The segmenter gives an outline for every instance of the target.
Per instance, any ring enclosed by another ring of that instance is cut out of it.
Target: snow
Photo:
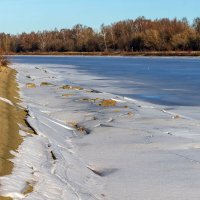
[[[9,100],[5,98],[1,97],[0,96],[0,100],[12,106],[13,106],[13,103]]]
[[[18,81],[21,89],[22,105],[29,110],[27,121],[37,134],[30,134],[24,130],[20,132],[24,140],[17,152],[12,152],[15,156],[12,160],[14,167],[13,174],[0,178],[1,184],[0,193],[15,199],[31,199],[35,200],[50,199],[91,200],[89,199],[126,200],[134,199],[143,200],[165,200],[169,199],[184,200],[189,199],[194,200],[199,199],[200,173],[200,158],[199,154],[200,144],[198,106],[195,112],[186,107],[170,108],[119,96],[109,93],[110,88],[105,87],[105,91],[91,92],[91,89],[100,90],[97,79],[102,78],[81,73],[72,67],[66,72],[56,70],[56,66],[43,64],[37,65],[14,63],[12,67],[18,71]],[[103,107],[98,105],[101,99],[111,99],[117,102],[116,107]],[[65,90],[60,87],[67,84],[84,87],[84,90]],[[25,194],[26,185],[32,185],[33,192]],[[35,83],[37,88],[27,88],[26,83]],[[41,82],[47,82],[53,85],[41,86]],[[111,84],[105,80],[105,86]]]

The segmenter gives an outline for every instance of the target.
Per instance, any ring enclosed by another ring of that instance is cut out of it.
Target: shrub
[[[0,66],[4,66],[7,67],[9,63],[9,61],[5,56],[1,55],[0,58]]]

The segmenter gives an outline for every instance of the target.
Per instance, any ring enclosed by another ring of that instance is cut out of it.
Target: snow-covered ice
[[[72,66],[68,76],[50,65],[18,64],[13,63],[12,67],[18,71],[17,77],[21,91],[22,103],[29,113],[26,119],[36,134],[30,134],[23,130],[21,134],[24,139],[17,152],[12,152],[15,156],[12,160],[15,166],[12,174],[0,178],[1,184],[0,193],[15,199],[31,199],[35,200],[52,199],[74,200],[78,199],[87,200],[93,199],[118,200],[167,200],[171,199],[182,200],[199,200],[200,174],[200,140],[199,107],[189,107],[185,113],[185,107],[180,107],[176,109],[152,104],[108,93],[110,91],[100,91],[95,81],[96,77],[79,73]],[[103,99],[113,99],[117,106],[105,107],[99,105]],[[34,83],[36,88],[27,88],[26,83]],[[94,87],[88,88],[86,83],[89,79]],[[63,89],[62,85],[72,85],[71,89]],[[25,192],[30,185],[33,191],[29,193]],[[193,109],[197,112],[193,112],[188,109]],[[111,84],[105,81],[105,85]]]

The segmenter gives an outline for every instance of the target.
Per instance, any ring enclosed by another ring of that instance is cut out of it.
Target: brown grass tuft
[[[74,94],[62,94],[63,97],[70,97],[76,95]]]
[[[54,84],[47,82],[41,82],[40,86],[52,86]]]
[[[61,87],[61,89],[70,90],[82,90],[84,89],[78,86],[65,85]]]
[[[83,133],[84,134],[88,134],[91,132],[86,128],[84,127],[79,125],[78,123],[74,122],[69,122],[69,124],[79,132]]]
[[[110,99],[105,99],[101,101],[99,105],[105,107],[109,107],[112,106],[110,107],[115,106],[117,105],[117,102],[114,100]]]
[[[36,88],[36,85],[33,83],[27,83],[26,86],[28,88]]]

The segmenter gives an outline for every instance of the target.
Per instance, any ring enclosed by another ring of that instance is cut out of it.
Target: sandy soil
[[[0,67],[0,97],[3,98],[7,99],[14,104],[12,105],[0,99],[0,176],[3,176],[11,173],[12,172],[13,164],[9,159],[13,157],[10,152],[11,150],[16,151],[19,145],[22,141],[22,139],[19,134],[19,128],[18,124],[26,125],[24,120],[26,116],[26,112],[23,110],[18,106],[19,100],[18,89],[17,84],[15,78],[16,72],[13,70],[9,68],[5,67]],[[7,199],[9,198],[0,197],[0,200]]]

